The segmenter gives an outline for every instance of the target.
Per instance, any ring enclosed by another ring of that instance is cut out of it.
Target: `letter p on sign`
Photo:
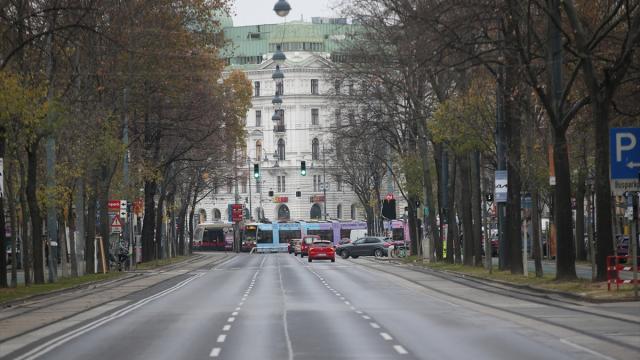
[[[618,162],[622,161],[622,153],[630,150],[634,149],[637,143],[637,139],[633,133],[620,132],[616,134],[616,161]],[[627,139],[629,142],[623,142],[623,139]]]

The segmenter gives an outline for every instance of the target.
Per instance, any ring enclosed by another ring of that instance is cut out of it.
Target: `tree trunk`
[[[21,213],[21,219],[23,254],[22,253],[24,278],[25,286],[29,286],[32,278],[33,260],[32,238],[30,232],[29,211],[29,207],[26,195],[27,182],[25,173],[24,164],[20,161],[20,171],[19,175],[20,183],[19,193]]]
[[[444,199],[445,188],[443,178],[446,174],[443,170],[444,156],[445,156],[442,145],[434,144],[434,159],[436,166],[437,190],[437,210],[435,208],[434,215],[437,211],[439,222],[437,230],[438,236],[434,238],[435,243],[433,251],[435,251],[436,261],[443,261],[443,253],[444,205],[446,202]]]
[[[447,227],[447,242],[446,261],[453,264],[455,260],[456,250],[460,252],[459,237],[455,207],[456,172],[457,166],[457,159],[454,155],[450,160],[447,154],[448,165],[446,169],[448,176],[448,181],[443,182],[447,189],[446,195],[447,201],[446,211]],[[446,152],[448,150],[442,150]]]
[[[426,122],[421,121],[418,128],[420,138],[418,142],[420,148],[423,170],[423,193],[424,199],[423,203],[429,211],[424,224],[425,235],[430,234],[427,248],[428,254],[425,254],[428,260],[433,260],[435,243],[436,239],[439,239],[439,231],[436,220],[436,211],[433,194],[433,187],[428,150],[428,143],[426,135]]]
[[[540,202],[539,190],[537,186],[532,186],[531,190],[532,204],[531,214],[532,222],[532,237],[531,241],[532,245],[532,255],[534,259],[535,265],[535,269],[536,277],[540,278],[543,277],[542,258],[543,253],[540,227],[539,200]]]
[[[609,112],[608,106],[603,106],[599,101],[594,101],[592,107],[593,121],[595,124],[595,146],[596,150],[595,161],[596,174],[595,179],[596,198],[595,202],[596,210],[596,229],[597,233],[596,237],[597,247],[596,251],[597,281],[603,281],[607,280],[606,261],[607,256],[613,255],[612,219],[611,212],[612,203],[611,198],[611,189],[609,179],[609,128],[608,124]]]
[[[6,243],[6,232],[5,230],[6,226],[4,206],[6,194],[1,194],[0,201],[0,270],[0,288],[8,288],[7,275],[7,266]],[[4,127],[0,127],[0,159],[3,159],[5,156],[5,131]],[[15,229],[12,229],[12,237],[15,237]]]
[[[84,179],[80,178],[77,181],[75,196],[75,212],[77,235],[76,243],[77,247],[76,262],[81,259],[86,259],[86,237],[87,235],[85,229],[85,204],[84,200],[85,194],[85,186]],[[83,273],[83,267],[81,267],[79,263],[77,272]]]
[[[576,259],[579,260],[586,261],[585,235],[585,215],[584,217],[585,210],[584,201],[586,189],[585,182],[585,171],[579,171],[578,176],[575,195],[576,201],[576,214],[575,233],[576,255]]]
[[[482,227],[482,204],[480,172],[480,151],[474,150],[471,156],[471,171],[472,177],[471,182],[472,190],[471,188],[472,200],[473,231],[474,251],[474,266],[481,267],[483,266],[482,259],[482,248],[483,244]]]
[[[86,235],[85,240],[85,274],[95,274],[95,261],[96,241],[95,243],[96,235],[97,200],[98,186],[98,182],[97,178],[93,177],[91,187],[87,201]]]
[[[110,186],[110,176],[108,168],[106,165],[100,165],[100,177],[98,181],[99,187],[99,191],[97,195],[98,205],[97,212],[98,210],[100,222],[99,225],[100,236],[102,239],[102,243],[104,251],[104,258],[107,263],[105,264],[105,268],[109,268],[108,263],[110,248],[110,223],[112,219],[109,217],[108,206]],[[103,257],[99,255],[98,260],[100,266],[102,261]]]
[[[18,261],[24,262],[23,260],[19,260],[17,254],[17,249],[18,235],[20,232],[18,226],[16,204],[16,194],[14,190],[15,168],[15,164],[13,160],[9,160],[7,163],[7,171],[5,171],[6,177],[6,184],[10,221],[12,232],[11,246],[12,252],[12,256],[11,261],[12,265],[11,270],[11,281],[10,286],[13,288],[17,287],[17,275]],[[21,248],[21,256],[24,256],[24,245]],[[22,243],[24,244],[24,234],[22,234]]]
[[[467,153],[461,156],[459,161],[460,167],[460,185],[462,196],[461,212],[463,231],[463,254],[464,252],[463,262],[465,266],[473,266],[473,256],[474,244],[472,220],[473,217],[472,212],[471,196],[467,195],[471,193],[471,180],[469,154]]]
[[[410,250],[411,254],[417,254],[417,242],[416,240],[418,235],[416,230],[417,226],[416,208],[415,203],[419,198],[418,196],[414,195],[409,195],[409,198],[407,199],[408,205],[408,218],[410,237],[411,242],[410,245]]]
[[[157,183],[153,180],[146,180],[144,188],[145,190],[145,205],[143,223],[142,231],[143,261],[150,261],[155,259],[154,237],[155,235],[155,204],[154,197],[157,190]]]
[[[39,149],[39,140],[31,144],[27,150],[27,176],[26,195],[29,208],[32,230],[34,284],[45,284],[44,269],[44,252],[42,234],[42,221],[37,196],[37,188],[38,158],[37,154]]]
[[[571,192],[568,151],[565,131],[561,129],[556,129],[552,132],[554,143],[554,165],[556,177],[555,200],[554,198],[555,211],[554,215],[555,219],[557,239],[556,276],[556,280],[574,280],[577,278],[575,268],[575,247],[573,241],[572,225]]]
[[[157,259],[161,259],[165,257],[164,251],[167,246],[163,246],[162,240],[166,237],[163,231],[164,204],[166,195],[163,188],[161,189],[159,198],[157,206],[156,219],[155,228],[156,230],[155,235],[155,239],[156,253]]]
[[[76,242],[75,231],[76,231],[75,218],[73,211],[73,200],[72,196],[69,200],[67,214],[67,221],[69,229],[69,244],[71,268],[71,277],[78,277],[78,267],[76,246]]]

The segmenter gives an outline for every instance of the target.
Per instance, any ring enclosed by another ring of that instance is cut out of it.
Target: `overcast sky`
[[[284,20],[277,16],[273,10],[273,7],[278,0],[233,0],[234,4],[232,12],[234,26],[280,23]],[[331,8],[338,0],[287,0],[292,7],[291,11],[286,19],[287,21],[300,20],[302,15],[306,21],[310,21],[311,17],[321,16],[324,17],[335,17],[336,13]]]

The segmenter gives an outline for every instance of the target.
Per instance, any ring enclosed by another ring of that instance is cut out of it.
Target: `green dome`
[[[221,28],[226,28],[233,27],[233,20],[231,16],[230,16],[228,12],[221,10],[215,10],[213,13],[213,20],[219,22]]]

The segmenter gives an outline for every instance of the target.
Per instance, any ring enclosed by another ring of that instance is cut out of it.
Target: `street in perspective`
[[[373,359],[539,359],[636,360],[640,358],[640,281],[638,274],[640,223],[640,1],[590,2],[575,0],[471,0],[462,2],[431,0],[130,0],[9,0],[0,7],[0,359],[272,359],[276,360]]]

